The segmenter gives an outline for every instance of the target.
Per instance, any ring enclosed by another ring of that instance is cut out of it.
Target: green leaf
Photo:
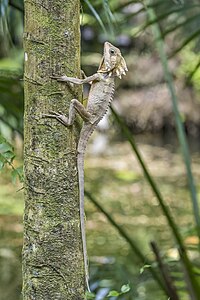
[[[119,296],[120,294],[120,293],[114,290],[112,290],[112,292],[111,290],[107,296],[108,297],[115,296]]]
[[[124,284],[121,288],[121,291],[123,294],[129,292],[130,290],[130,286],[131,285],[127,284],[125,286]]]
[[[13,183],[15,184],[18,176],[18,173],[16,169],[14,169],[11,174],[11,178]]]
[[[8,143],[6,142],[4,142],[0,144],[0,152],[3,153],[7,152],[8,151],[13,151],[13,150],[12,146]]]
[[[1,156],[0,159],[0,170],[2,170],[4,166],[4,161],[1,160]]]
[[[14,168],[11,174],[12,182],[15,183],[16,183],[16,181],[18,178],[20,182],[23,182],[23,166],[21,166],[17,168]]]
[[[19,179],[20,183],[23,183],[24,181],[24,177],[23,170],[19,175]]]
[[[14,159],[15,155],[13,152],[9,151],[8,151],[4,153],[3,152],[3,157],[9,161],[10,161],[10,162]]]
[[[140,269],[140,273],[141,275],[144,271],[146,269],[151,267],[151,265],[145,265]]]
[[[14,183],[16,182],[17,178],[18,178],[20,182],[23,182],[23,168],[22,166],[15,168],[12,163],[13,159],[14,159],[15,155],[13,151],[14,148],[13,147],[9,142],[7,142],[5,138],[0,134],[0,170],[2,170],[5,165],[5,164],[9,164],[12,169],[11,176],[13,184]]]

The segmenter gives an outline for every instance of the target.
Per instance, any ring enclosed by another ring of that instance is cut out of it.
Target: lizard
[[[76,113],[80,115],[84,122],[81,130],[77,148],[77,162],[79,185],[80,216],[80,221],[82,240],[84,264],[86,284],[88,291],[90,291],[89,284],[89,276],[85,229],[84,210],[84,157],[88,140],[100,121],[106,113],[113,99],[115,88],[115,78],[119,77],[121,80],[121,76],[126,74],[128,70],[125,60],[122,55],[120,50],[109,42],[105,42],[104,45],[103,55],[98,69],[96,73],[83,79],[64,76],[58,77],[51,77],[58,81],[81,85],[89,82],[91,85],[89,92],[86,109],[77,99],[71,99],[68,117],[60,112],[51,112],[42,116],[47,117],[54,118],[67,127],[73,125]]]

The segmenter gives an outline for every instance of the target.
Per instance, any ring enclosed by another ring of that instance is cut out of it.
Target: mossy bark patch
[[[24,79],[25,97],[24,132],[25,137],[24,148],[24,164],[25,180],[24,184],[25,196],[24,228],[23,265],[23,300],[29,300],[84,299],[84,293],[85,285],[81,235],[80,230],[77,167],[76,162],[76,150],[79,132],[78,124],[69,129],[64,126],[54,119],[44,118],[43,114],[53,111],[61,111],[67,115],[71,98],[81,99],[81,88],[60,83],[50,78],[54,75],[67,75],[77,77],[80,73],[80,55],[79,0],[34,1],[25,1],[25,30],[24,35],[25,69]]]

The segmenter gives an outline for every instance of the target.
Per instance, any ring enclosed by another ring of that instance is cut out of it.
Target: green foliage
[[[168,38],[169,35],[175,42],[169,53],[169,56],[176,55],[188,45],[192,44],[192,49],[198,51],[200,44],[200,4],[198,0],[182,1],[164,0],[156,0],[148,1],[148,7],[155,9],[155,14],[154,18],[150,20],[146,9],[146,1],[139,1],[131,0],[127,1],[117,0],[112,0],[108,1],[104,0],[95,1],[83,0],[83,26],[92,26],[93,30],[95,30],[95,37],[97,34],[102,40],[102,30],[104,39],[109,39],[117,44],[119,36],[130,38],[130,43],[135,41],[137,44],[137,39],[144,39],[144,43],[146,43],[145,36],[153,24],[159,24],[162,38]],[[94,19],[91,23],[91,16],[97,20],[100,25],[95,27]],[[147,50],[151,49],[150,40],[146,46]],[[141,50],[136,47],[135,51]]]
[[[122,286],[120,290],[120,291],[113,290],[109,291],[108,296],[107,294],[106,298],[114,297],[118,297],[124,294],[127,294],[131,289],[129,284],[126,284]],[[95,299],[95,297],[96,297],[94,293],[86,292],[86,298],[87,300],[91,299]]]
[[[101,30],[103,30],[104,34],[106,38],[112,41],[114,40],[114,34],[115,30],[114,26],[116,22],[115,16],[112,12],[110,7],[110,3],[106,0],[97,1],[83,0],[83,4],[87,5],[83,6],[83,17],[85,20],[85,25],[90,24],[90,18],[87,17],[87,13],[88,14],[92,13],[93,17],[96,19],[100,26]]]
[[[5,128],[9,129],[10,133],[18,132],[22,137],[23,133],[23,82],[19,79],[22,79],[22,65],[23,55],[22,51],[13,51],[11,58],[5,58],[0,60],[0,89],[1,93],[0,108],[0,132],[4,132],[5,136]],[[9,136],[9,134],[6,135]]]
[[[15,183],[16,183],[17,179],[19,179],[19,181],[23,183],[24,179],[23,178],[23,166],[19,166],[19,167],[13,169],[12,174],[11,172],[12,182]]]
[[[1,135],[0,137],[0,169],[2,169],[7,163],[10,164],[12,163],[15,156],[13,150],[14,150],[10,143],[7,142],[6,139],[4,139]]]
[[[0,134],[0,171],[7,165],[8,165],[12,168],[11,177],[14,184],[18,178],[20,182],[23,182],[23,169],[21,166],[16,168],[14,167],[13,163],[14,157],[15,159],[14,149],[12,145],[3,137]]]
[[[189,46],[184,48],[182,52],[181,59],[181,64],[179,68],[178,73],[186,78],[186,82],[192,84],[198,93],[199,91],[200,93],[200,62],[199,53],[197,52],[192,51],[192,49],[191,45]]]
[[[107,297],[118,296],[128,293],[130,291],[130,287],[129,284],[125,284],[127,285],[123,285],[121,288],[120,292],[119,292],[115,290],[110,291],[108,295],[107,296]]]
[[[196,188],[191,168],[191,162],[189,150],[185,132],[181,118],[178,105],[178,101],[172,76],[170,72],[167,59],[164,48],[164,43],[161,36],[159,25],[155,24],[152,28],[157,44],[158,50],[163,68],[167,85],[170,93],[171,98],[175,117],[177,133],[186,169],[189,188],[191,196],[191,200],[193,207],[195,222],[196,220],[197,232],[200,240],[200,219],[199,206],[197,196]],[[153,9],[147,8],[149,15],[150,19],[155,19],[155,13]]]
[[[5,60],[6,59],[0,61],[0,89],[1,93],[0,108],[0,132],[2,132],[6,126],[12,133],[17,132],[23,137],[23,84],[20,80],[22,77],[22,70],[18,69],[13,69],[14,64],[12,60]],[[16,67],[19,65],[16,63]],[[19,57],[19,52],[18,55]]]
[[[200,287],[198,286],[197,279],[194,275],[193,267],[192,263],[189,258],[181,235],[178,226],[174,220],[174,219],[170,211],[166,202],[161,193],[159,188],[153,178],[149,171],[147,166],[144,161],[138,149],[133,137],[131,133],[127,127],[124,122],[118,115],[112,107],[112,111],[116,120],[118,124],[122,130],[124,135],[128,140],[140,164],[145,176],[155,195],[157,199],[162,211],[168,222],[169,227],[171,230],[173,234],[177,244],[178,249],[179,247],[180,259],[183,264],[189,280],[190,280],[189,284],[191,284],[195,291],[191,291],[198,295],[199,289]]]
[[[100,25],[102,29],[106,34],[107,32],[106,27],[105,27],[103,22],[100,16],[97,11],[98,10],[95,10],[94,6],[91,4],[89,0],[84,0],[84,1],[88,6],[91,11],[96,19]]]
[[[129,245],[134,254],[139,258],[142,263],[145,261],[147,262],[147,265],[151,265],[150,261],[148,261],[142,251],[134,241],[126,232],[122,227],[123,226],[118,225],[116,221],[114,219],[111,214],[108,213],[94,197],[94,196],[90,194],[87,190],[85,190],[85,194],[92,203],[103,213],[111,224],[117,229],[119,233],[126,241]],[[165,291],[165,287],[162,281],[157,274],[154,269],[155,268],[149,268],[149,270],[156,281],[162,290]]]
[[[183,243],[182,235],[181,237],[178,226],[175,222],[169,210],[166,202],[162,196],[149,171],[143,159],[138,150],[133,138],[132,134],[127,127],[120,117],[116,113],[112,108],[116,120],[125,135],[130,143],[135,154],[143,170],[145,176],[156,196],[162,209],[163,214],[166,218],[169,224],[169,226],[176,240],[177,248],[179,249],[180,259],[175,262],[177,266],[180,262],[184,265],[184,269],[187,275],[186,279],[182,277],[182,271],[180,272],[181,276],[181,280],[176,280],[177,287],[190,284],[192,289],[188,292],[189,294],[194,293],[198,295],[198,288],[199,290],[197,279],[194,275],[194,268],[193,262],[189,260],[185,246]],[[96,201],[92,195],[86,191],[85,193],[95,206],[103,213],[112,225],[117,229],[120,234],[128,243],[133,251],[143,262],[145,261],[147,262],[140,270],[141,275],[144,271],[144,269],[148,269],[164,291],[169,297],[168,290],[165,290],[165,285],[163,288],[163,279],[161,279],[155,270],[158,266],[158,264],[149,263],[145,257],[141,250],[133,240],[129,237],[124,229],[116,223],[111,215]]]
[[[5,0],[0,2],[0,41],[1,39],[0,48],[0,91],[1,95],[0,104],[0,132],[6,133],[10,137],[12,133],[17,132],[21,135],[23,135],[23,84],[21,80],[23,72],[23,54],[22,47],[23,25],[23,1],[9,1]]]

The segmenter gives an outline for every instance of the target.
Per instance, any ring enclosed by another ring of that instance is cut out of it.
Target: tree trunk
[[[75,77],[80,76],[80,53],[79,0],[63,0],[48,1],[33,0],[25,2],[25,31],[24,35],[25,65],[24,83],[25,93],[25,107],[24,124],[25,130],[24,161],[25,183],[24,181],[25,197],[24,229],[23,264],[23,300],[54,300],[58,299],[67,300],[84,300],[85,285],[81,236],[80,229],[77,169],[76,160],[76,149],[79,131],[78,124],[69,129],[64,126],[54,119],[43,118],[42,114],[52,111],[61,111],[68,114],[70,100],[74,98],[81,99],[81,87],[73,87],[50,78],[50,76],[66,74]]]

